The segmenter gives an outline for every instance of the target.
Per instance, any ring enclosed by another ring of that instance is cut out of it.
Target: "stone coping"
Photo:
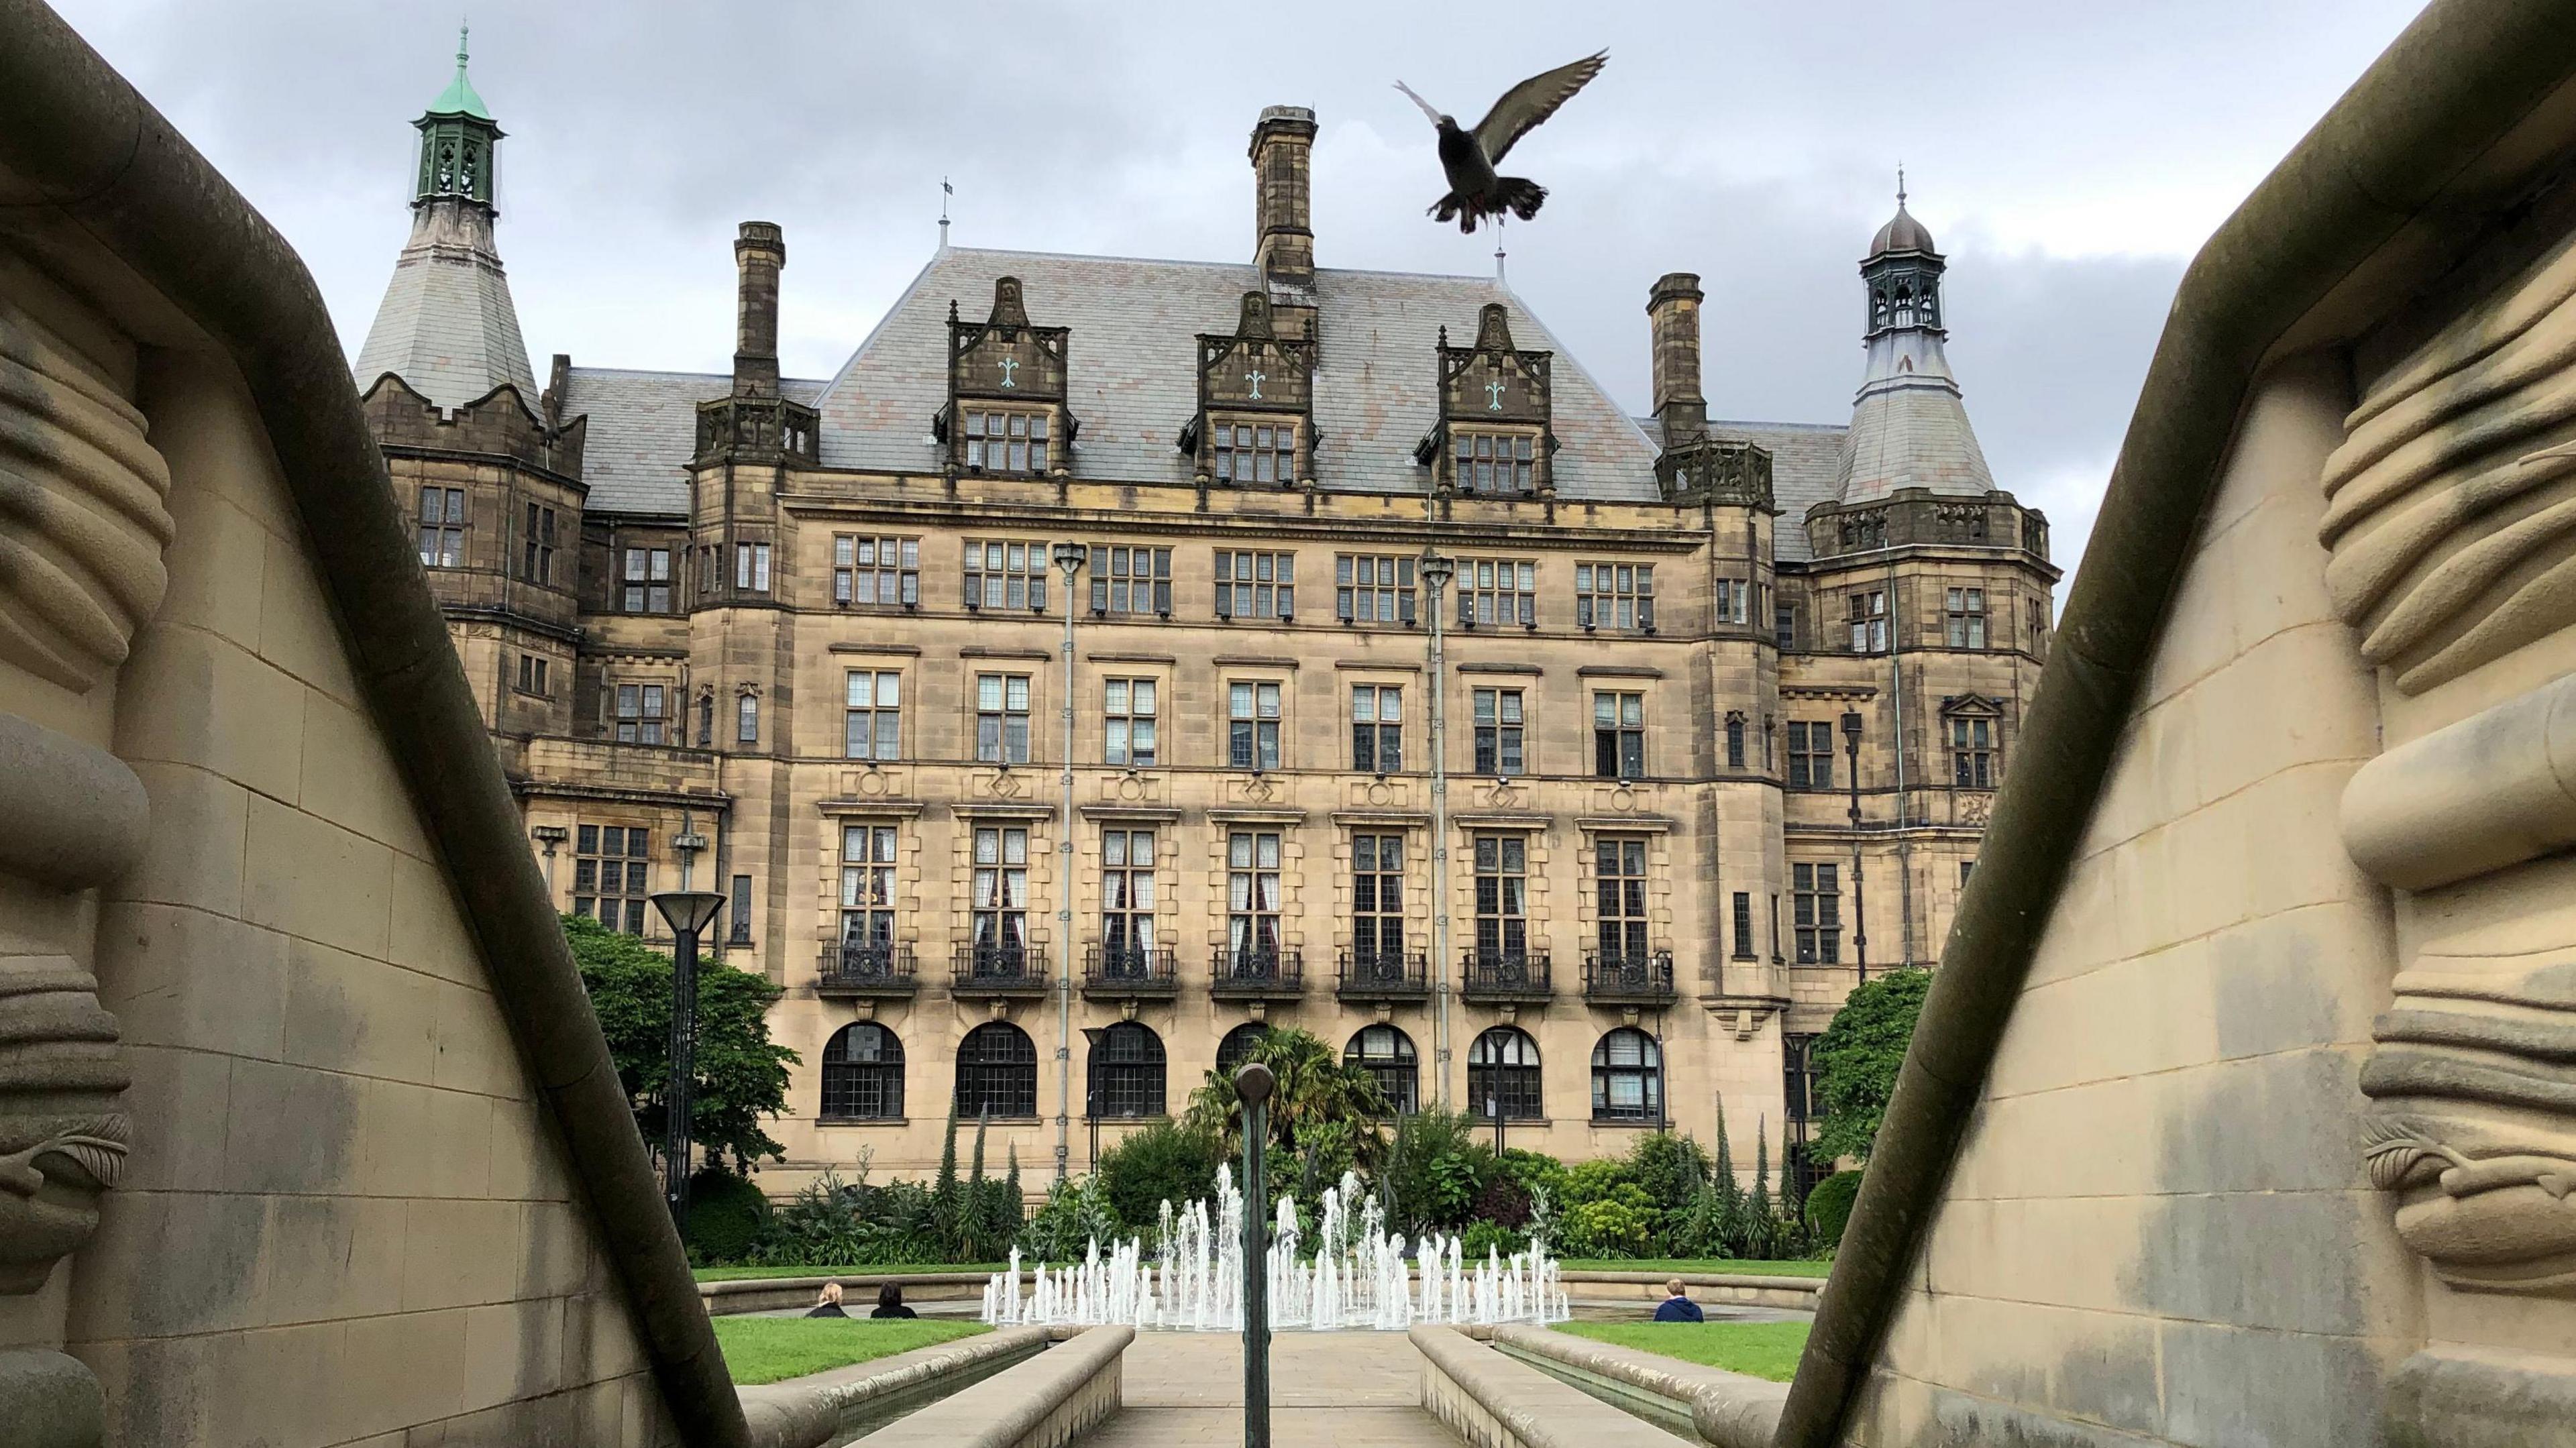
[[[1408,1335],[1424,1359],[1421,1406],[1464,1441],[1485,1448],[1598,1448],[1610,1442],[1625,1448],[1693,1448],[1688,1441],[1525,1364],[1452,1327],[1417,1326]]]
[[[864,1296],[886,1282],[901,1284],[910,1300],[918,1289],[923,1300],[942,1301],[979,1297],[989,1274],[933,1270],[891,1270],[784,1277],[746,1278],[698,1283],[699,1294],[711,1316],[772,1309],[812,1301],[826,1282],[840,1282],[846,1291]],[[1826,1279],[1772,1275],[1590,1269],[1564,1272],[1561,1280],[1570,1287],[1580,1285],[1633,1286],[1653,1290],[1677,1277],[1688,1286],[1724,1292],[1728,1301],[1812,1310]]]
[[[1000,1368],[1045,1350],[1051,1338],[1047,1328],[1024,1327],[999,1330],[775,1383],[742,1387],[739,1395],[755,1448],[806,1448],[830,1441],[851,1409],[901,1394],[937,1389],[942,1380]]]
[[[1660,1399],[1690,1418],[1699,1439],[1718,1448],[1770,1448],[1789,1385],[1543,1328],[1509,1324],[1491,1329],[1490,1338],[1496,1349],[1510,1356],[1544,1358],[1578,1375],[1596,1377]]]
[[[1120,1409],[1122,1355],[1136,1334],[1129,1326],[1087,1328],[1064,1337],[1060,1344],[870,1434],[864,1441],[875,1448],[1017,1448],[1025,1443],[1046,1448],[1070,1441]],[[813,1448],[825,1439],[781,1443],[778,1448]],[[1018,1329],[1014,1332],[1045,1333],[1045,1329]]]

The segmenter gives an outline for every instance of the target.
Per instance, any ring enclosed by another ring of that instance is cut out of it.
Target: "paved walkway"
[[[1313,1333],[1293,1330],[1272,1338],[1272,1439],[1279,1448],[1458,1448],[1458,1440],[1419,1407],[1421,1358],[1402,1332]],[[1083,1440],[1085,1448],[1147,1448],[1151,1445],[1216,1445],[1242,1442],[1241,1340],[1237,1334],[1141,1332],[1123,1356],[1123,1410]]]

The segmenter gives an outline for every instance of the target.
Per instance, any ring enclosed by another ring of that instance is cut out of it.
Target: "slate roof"
[[[387,372],[399,375],[414,390],[442,409],[453,409],[483,397],[504,382],[513,383],[532,404],[539,393],[500,258],[493,248],[490,213],[467,202],[424,205],[416,211],[413,233],[401,253],[352,373],[362,392]]]
[[[585,508],[596,512],[680,516],[687,511],[687,464],[695,449],[696,404],[726,395],[731,389],[731,375],[577,367],[570,370],[562,401],[563,417],[589,416],[584,452],[584,479],[589,487]],[[813,406],[826,384],[818,379],[781,379],[781,393],[791,400]]]
[[[1804,524],[1806,512],[1815,505],[1833,500],[1847,427],[1835,424],[1710,421],[1711,436],[1749,441],[1772,454],[1774,500],[1781,513],[1775,522],[1773,545],[1776,560],[1806,562],[1812,557]]]

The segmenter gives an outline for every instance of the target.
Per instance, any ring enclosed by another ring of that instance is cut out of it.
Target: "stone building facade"
[[[2048,639],[2052,568],[2042,517],[1993,484],[1942,353],[1941,254],[1902,204],[1863,262],[1867,371],[1848,427],[1713,422],[1701,390],[1698,279],[1675,272],[1648,290],[1653,415],[1627,416],[1498,280],[1318,268],[1308,210],[1313,114],[1274,106],[1252,131],[1256,243],[1250,264],[1168,262],[942,247],[834,378],[782,378],[775,346],[787,242],[775,224],[740,227],[738,344],[731,376],[528,366],[494,240],[490,182],[501,132],[462,77],[425,117],[414,231],[355,369],[431,579],[561,907],[661,937],[647,894],[687,883],[726,894],[717,946],[784,988],[772,1032],[799,1052],[775,1191],[824,1168],[928,1169],[948,1110],[984,1115],[1031,1170],[1082,1165],[1122,1127],[1174,1111],[1251,1027],[1303,1025],[1375,1068],[1398,1100],[1486,1110],[1509,1141],[1578,1158],[1621,1151],[1641,1126],[1796,1140],[1804,1127],[1803,1051],[1865,970],[1935,958]]]

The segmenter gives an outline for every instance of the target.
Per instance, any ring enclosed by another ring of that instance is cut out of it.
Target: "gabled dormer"
[[[1245,292],[1236,333],[1197,336],[1197,411],[1178,436],[1180,450],[1192,456],[1198,482],[1223,486],[1284,487],[1313,482],[1315,435],[1312,408],[1316,345],[1308,336],[1278,336],[1270,297],[1263,290]]]
[[[1554,496],[1551,457],[1557,444],[1552,431],[1552,352],[1520,350],[1512,344],[1506,307],[1490,302],[1482,308],[1474,346],[1452,347],[1445,326],[1440,333],[1437,364],[1441,415],[1433,430],[1416,446],[1416,461],[1431,468],[1433,492],[1497,496]]]
[[[1062,477],[1070,473],[1070,448],[1079,426],[1067,407],[1069,328],[1030,325],[1018,277],[997,278],[990,315],[981,323],[962,322],[956,302],[950,302],[948,402],[934,422],[934,436],[945,446],[949,465],[960,473],[1003,476]]]

